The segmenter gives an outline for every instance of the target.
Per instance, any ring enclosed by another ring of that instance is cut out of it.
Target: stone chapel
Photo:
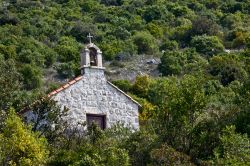
[[[67,83],[58,89],[50,93],[48,96],[57,102],[62,108],[65,107],[69,109],[68,114],[66,118],[69,124],[76,125],[79,123],[88,122],[85,124],[89,125],[94,122],[102,129],[108,128],[117,123],[121,123],[130,128],[134,130],[139,129],[139,111],[140,104],[134,100],[128,95],[121,90],[110,82],[106,80],[104,73],[105,69],[102,64],[102,52],[95,44],[91,42],[81,51],[81,76],[78,77]]]

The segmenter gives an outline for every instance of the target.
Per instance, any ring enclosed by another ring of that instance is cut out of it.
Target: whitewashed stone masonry
[[[77,78],[58,89],[50,93],[48,96],[57,101],[59,105],[63,108],[65,107],[69,109],[68,114],[65,118],[70,126],[74,127],[87,121],[87,114],[101,115],[105,115],[105,126],[108,128],[115,124],[120,123],[134,130],[139,129],[139,109],[140,105],[130,97],[115,86],[106,80],[104,73],[104,69],[102,65],[102,53],[100,49],[94,44],[90,42],[81,53],[81,76]],[[24,113],[24,116],[27,117],[28,121],[37,117],[30,111]]]
[[[93,67],[85,68],[84,73],[81,79],[74,84],[54,95],[53,99],[57,101],[59,105],[67,107],[69,110],[67,118],[68,122],[77,125],[78,123],[82,123],[86,121],[86,114],[93,114],[106,115],[106,126],[108,128],[117,123],[123,123],[124,125],[133,129],[139,129],[139,115],[138,110],[139,105],[132,99],[105,79],[104,71]]]

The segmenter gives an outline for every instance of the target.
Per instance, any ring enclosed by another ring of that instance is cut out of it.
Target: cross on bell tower
[[[87,37],[88,39],[89,37],[89,42],[91,45],[92,41],[91,40],[93,39],[90,39],[94,37],[90,35],[92,34],[89,33]]]
[[[81,73],[83,74],[87,72],[88,72],[92,71],[90,72],[94,73],[93,71],[99,70],[98,71],[102,72],[100,73],[104,73],[104,69],[105,69],[102,64],[102,53],[100,49],[93,43],[92,44],[92,40],[93,36],[89,33],[87,36],[87,37],[89,40],[89,44],[86,45],[85,48],[82,49],[81,54]]]

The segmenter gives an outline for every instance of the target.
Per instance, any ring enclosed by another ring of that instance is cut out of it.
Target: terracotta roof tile
[[[70,86],[69,84],[66,84],[62,87],[65,88],[66,88]]]
[[[83,76],[79,76],[75,78],[62,86],[48,94],[48,97],[50,97],[67,88],[73,84],[77,82],[83,78]]]
[[[64,89],[63,86],[58,89],[54,91],[59,92],[63,90]]]
[[[75,83],[83,78],[83,76],[79,76],[75,78],[62,86],[55,90],[51,92],[46,96],[49,97],[50,97],[67,88],[71,85]],[[30,105],[26,107],[19,111],[19,114],[22,114],[26,112],[27,110],[28,112],[28,107],[33,105],[37,103],[39,100],[38,100],[34,102]],[[43,101],[43,98],[42,99]]]
[[[78,81],[83,78],[81,77],[83,76],[78,76],[80,77],[76,77],[75,80]]]
[[[77,80],[73,80],[67,83],[70,85],[71,85],[75,83],[76,81]]]

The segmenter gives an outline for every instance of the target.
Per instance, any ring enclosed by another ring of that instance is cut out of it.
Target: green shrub
[[[56,69],[59,75],[60,75],[65,78],[72,78],[80,74],[79,68],[78,64],[73,63],[75,62],[70,62],[68,63],[62,63],[57,66]]]
[[[173,41],[168,40],[164,41],[161,45],[160,48],[161,52],[162,50],[166,51],[170,50],[171,51],[178,50],[178,44],[175,40]]]
[[[80,47],[79,45],[74,38],[64,36],[59,40],[58,44],[55,49],[56,49],[57,53],[58,53],[58,57],[61,62],[78,61],[80,58],[79,51],[80,53]]]
[[[162,38],[163,36],[163,29],[161,28],[162,27],[156,24],[151,22],[152,23],[148,23],[146,27],[149,32],[154,36],[158,38]]]
[[[169,51],[165,52],[161,58],[161,62],[158,67],[160,72],[165,76],[170,75],[177,75],[181,73],[186,60],[186,55],[181,52],[175,51],[167,52]]]
[[[14,59],[16,56],[16,47],[14,45],[8,46],[7,46],[0,44],[0,53],[4,55],[5,59],[10,59],[10,58]]]
[[[224,56],[215,56],[211,58],[210,63],[208,69],[209,73],[214,76],[218,77],[219,79],[223,85],[227,85],[231,83],[232,81],[237,80],[242,82],[246,80],[247,78],[247,74],[239,60],[235,55],[230,56],[226,55],[222,55]]]
[[[125,92],[129,92],[130,91],[132,87],[131,83],[127,80],[115,80],[117,81],[113,81],[111,82]]]
[[[20,72],[21,72],[24,85],[25,88],[30,90],[33,89],[40,88],[42,84],[42,74],[40,68],[38,68],[38,67],[27,64],[26,64],[21,68]]]
[[[152,150],[150,154],[152,159],[152,165],[182,165],[195,166],[194,162],[193,164],[190,157],[184,153],[179,152],[175,150],[175,149],[170,146],[166,144],[162,144],[160,148],[154,149]]]
[[[37,165],[41,165],[45,164],[48,157],[47,143],[45,138],[38,133],[33,131],[23,123],[20,117],[16,115],[15,110],[9,110],[9,112],[3,123],[4,124],[0,129],[1,133],[0,134],[0,165],[24,165],[28,166]]]
[[[250,163],[250,148],[249,150],[250,141],[247,135],[242,135],[235,132],[235,126],[228,126],[223,130],[223,134],[220,137],[221,145],[217,148],[215,150],[215,158],[214,163],[217,165],[249,165]]]
[[[143,75],[141,76],[137,76],[135,82],[132,87],[132,92],[137,95],[137,96],[146,98],[147,97],[150,84],[152,82],[151,78],[147,75]]]
[[[201,36],[195,36],[191,41],[191,46],[197,49],[196,50],[196,51],[205,55],[209,57],[213,57],[212,56],[220,53],[224,51],[224,47],[220,40],[215,36],[211,36],[203,35]]]
[[[145,31],[141,31],[143,32],[138,32],[133,36],[133,40],[135,44],[138,48],[138,53],[141,54],[153,54],[157,53],[157,49],[158,49],[157,47],[155,38],[149,33]]]

